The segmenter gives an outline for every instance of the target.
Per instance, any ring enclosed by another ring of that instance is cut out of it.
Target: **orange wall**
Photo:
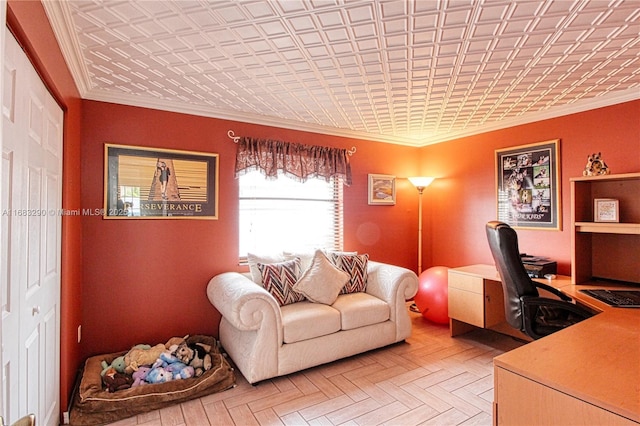
[[[81,103],[79,94],[60,51],[40,1],[8,1],[7,23],[50,90],[64,109],[63,194],[62,205],[64,209],[74,210],[80,207],[80,130]],[[80,346],[76,337],[76,331],[81,322],[82,267],[81,252],[82,239],[81,230],[81,221],[79,217],[64,216],[62,220],[61,299],[61,371],[60,378],[61,408],[63,412],[67,410],[70,395],[74,385],[76,372],[81,361]]]
[[[242,269],[238,265],[238,187],[234,174],[236,145],[226,135],[231,128],[236,134],[344,148],[356,147],[357,151],[351,158],[354,185],[345,188],[345,249],[369,253],[372,259],[398,264],[415,269],[417,262],[417,193],[406,180],[398,181],[397,206],[368,206],[367,201],[368,172],[405,176],[416,173],[419,149],[267,127],[93,101],[83,101],[82,206],[87,209],[101,208],[103,202],[104,142],[128,145],[218,153],[220,162],[219,187],[219,220],[105,220],[97,216],[83,216],[83,307],[84,355],[120,350],[142,342],[154,344],[175,335],[202,333],[216,335],[219,316],[206,297],[206,285],[211,277],[222,272]]]
[[[570,178],[582,175],[588,154],[601,151],[605,161],[613,173],[640,172],[640,100],[487,133],[426,147],[421,150],[421,165],[423,173],[439,177],[425,192],[425,209],[431,214],[425,226],[430,228],[425,238],[425,264],[453,267],[477,263],[492,263],[484,232],[484,224],[496,217],[495,149],[556,139],[560,139],[562,219],[562,231],[518,230],[520,252],[549,257],[558,262],[559,273],[570,276]]]

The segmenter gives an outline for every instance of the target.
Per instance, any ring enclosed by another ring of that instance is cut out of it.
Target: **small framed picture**
[[[368,205],[396,205],[395,176],[378,174],[369,174],[368,187]]]
[[[617,199],[613,199],[596,198],[594,201],[594,222],[619,222],[619,202]]]

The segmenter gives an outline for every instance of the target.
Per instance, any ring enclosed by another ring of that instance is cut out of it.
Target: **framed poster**
[[[555,230],[561,230],[560,186],[558,182],[560,177],[559,139],[504,149],[496,150],[497,206],[497,219],[517,228],[525,228]]]
[[[395,205],[396,201],[395,180],[395,176],[378,174],[368,174],[368,205]]]
[[[103,218],[111,219],[218,219],[218,154],[127,146],[123,145],[105,144],[104,183],[105,181]]]

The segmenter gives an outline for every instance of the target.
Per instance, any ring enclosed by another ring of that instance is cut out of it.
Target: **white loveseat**
[[[333,304],[314,303],[307,300],[281,306],[269,292],[251,279],[251,275],[233,272],[222,273],[211,279],[207,288],[208,298],[222,316],[219,331],[219,341],[248,382],[252,383],[287,374],[402,341],[411,335],[411,323],[406,302],[416,294],[418,287],[418,278],[414,272],[397,266],[370,261],[366,267],[368,274],[366,291],[339,295]]]

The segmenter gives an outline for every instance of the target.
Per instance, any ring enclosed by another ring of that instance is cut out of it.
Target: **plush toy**
[[[137,371],[133,372],[132,376],[134,380],[132,386],[133,387],[135,387],[141,385],[147,384],[146,379],[148,375],[148,374],[151,370],[151,367],[145,366],[140,366]]]
[[[173,375],[173,380],[176,380],[190,378],[195,376],[195,371],[193,367],[184,364],[180,362],[176,362],[168,365],[165,370]]]
[[[165,369],[161,367],[152,368],[149,372],[145,380],[149,383],[153,384],[158,383],[162,383],[170,381],[173,379],[173,375],[165,370]]]
[[[181,344],[186,342],[186,339],[190,336],[188,335],[187,335],[183,337],[173,337],[168,340],[165,344],[166,349],[170,349],[173,345],[177,346]]]
[[[195,373],[198,377],[211,368],[212,364],[211,354],[209,354],[211,346],[200,343],[185,343],[180,344],[176,349],[173,350],[173,355],[177,357],[182,362],[194,368]]]
[[[115,369],[116,372],[120,373],[124,373],[125,371],[125,361],[123,356],[121,356],[114,359],[111,364],[107,364],[107,362],[103,360],[101,363],[102,368],[101,375],[102,376],[104,376],[108,369],[111,368]]]
[[[172,374],[174,380],[194,377],[195,371],[193,367],[187,365],[180,361],[180,359],[175,356],[172,350],[167,350],[161,354],[157,361],[154,363],[153,368],[164,368],[168,372]],[[175,344],[170,348],[175,350]]]
[[[159,355],[156,361],[153,363],[152,368],[161,367],[165,367],[168,365],[179,361],[179,359],[172,354],[171,350],[166,350],[159,354]]]
[[[124,357],[124,363],[125,365],[124,372],[130,374],[138,370],[139,367],[145,365],[152,365],[157,360],[161,353],[165,351],[166,347],[162,343],[155,346],[146,348],[142,347],[133,347]]]
[[[133,378],[126,374],[116,371],[116,369],[112,367],[108,367],[102,377],[102,381],[106,388],[108,392],[114,392],[120,390],[127,389],[131,387],[133,383]]]

